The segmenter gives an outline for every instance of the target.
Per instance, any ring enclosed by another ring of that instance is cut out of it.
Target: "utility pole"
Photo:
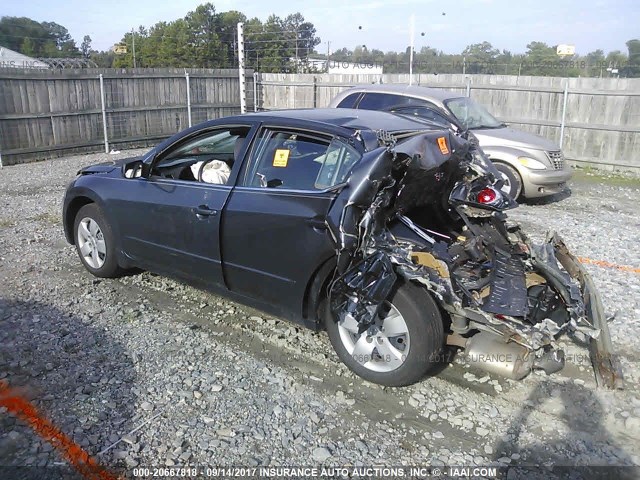
[[[296,73],[298,73],[299,60],[298,55],[298,28],[296,25],[295,34],[295,47],[296,67]]]
[[[410,20],[410,49],[409,72],[409,85],[412,85],[413,63],[414,38],[414,33],[415,15],[412,14]]]
[[[137,68],[136,60],[135,41],[135,32],[133,28],[132,29],[131,31],[132,35],[132,44],[133,64],[133,68]]]
[[[239,72],[240,100],[241,112],[242,114],[246,113],[246,91],[245,66],[244,43],[243,23],[239,21],[237,25],[238,31],[238,45],[237,43],[238,50]]]
[[[327,52],[326,69],[326,73],[329,73],[330,57],[330,41],[327,41]]]

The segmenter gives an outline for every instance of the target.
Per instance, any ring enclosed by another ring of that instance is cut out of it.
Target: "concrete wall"
[[[449,89],[465,95],[468,87],[472,98],[486,106],[497,118],[518,128],[541,135],[560,143],[565,85],[567,90],[563,148],[566,157],[573,163],[614,170],[634,170],[640,173],[640,79],[608,78],[570,78],[497,75],[427,74],[413,76],[413,84]],[[367,83],[408,83],[409,74],[363,75],[299,74],[257,74],[257,109],[325,107],[336,94],[352,85]]]

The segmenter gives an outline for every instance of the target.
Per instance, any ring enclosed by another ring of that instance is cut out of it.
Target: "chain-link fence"
[[[148,146],[188,127],[208,120],[240,113],[241,93],[238,70],[214,70],[138,69],[123,71],[111,70],[71,72],[18,72],[0,73],[0,166],[82,152]],[[248,70],[246,81],[246,103],[249,110],[253,110],[253,74]]]

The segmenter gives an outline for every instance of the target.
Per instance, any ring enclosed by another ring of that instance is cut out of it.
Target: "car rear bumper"
[[[563,170],[533,170],[522,168],[520,172],[523,182],[524,195],[528,198],[533,198],[551,195],[562,192],[566,187],[566,182],[570,180],[572,176],[572,171],[570,167],[566,166]]]

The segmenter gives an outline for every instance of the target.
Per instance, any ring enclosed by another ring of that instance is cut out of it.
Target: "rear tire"
[[[379,321],[381,328],[377,333],[371,330],[358,334],[356,328],[346,320],[338,322],[328,307],[325,312],[325,325],[332,345],[341,361],[352,371],[367,381],[386,386],[404,386],[412,384],[423,378],[439,361],[439,355],[444,344],[444,328],[441,314],[436,303],[428,292],[422,288],[410,283],[403,283],[390,296]]]
[[[81,207],[75,218],[73,231],[76,249],[83,264],[88,271],[95,276],[105,278],[119,277],[123,272],[117,261],[115,242],[111,228],[101,210],[94,202]]]
[[[522,180],[519,173],[512,167],[506,164],[498,162],[494,162],[494,165],[498,171],[502,174],[505,184],[501,190],[511,196],[514,200],[518,200],[522,193]]]

